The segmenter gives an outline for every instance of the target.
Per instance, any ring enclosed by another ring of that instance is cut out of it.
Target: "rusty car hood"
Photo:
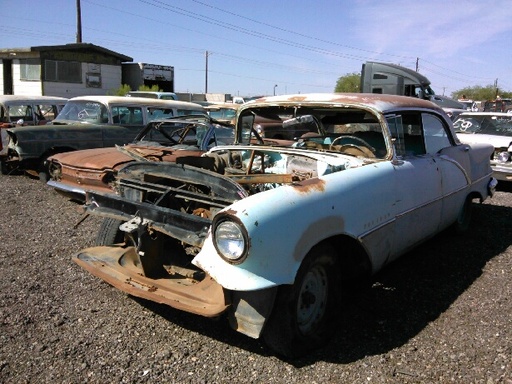
[[[95,169],[118,169],[135,160],[137,155],[151,161],[167,161],[174,162],[178,157],[185,156],[198,156],[204,152],[198,149],[188,148],[169,149],[169,147],[161,146],[149,146],[134,144],[130,144],[120,147],[98,148],[86,150],[61,153],[51,157],[51,159],[59,161],[63,167]],[[127,154],[133,152],[134,156]]]

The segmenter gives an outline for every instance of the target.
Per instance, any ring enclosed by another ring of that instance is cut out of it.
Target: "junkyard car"
[[[109,147],[126,144],[132,141],[142,128],[152,119],[190,114],[206,114],[203,107],[193,103],[170,100],[130,97],[106,96],[83,96],[70,99],[57,117],[48,125],[35,127],[31,126],[6,129],[9,138],[7,154],[2,159],[2,173],[8,173],[15,171],[25,171],[39,177],[46,182],[48,178],[48,170],[45,164],[47,158],[53,154],[75,150],[91,148]]]
[[[494,172],[494,177],[501,181],[512,181],[512,114],[499,112],[467,112],[459,115],[457,119],[454,123],[454,128],[458,137],[461,142],[470,144],[477,143],[486,143],[490,144],[495,148],[494,153],[491,159],[491,166]]]
[[[493,148],[485,144],[470,146],[459,142],[453,131],[452,123],[442,110],[430,102],[410,97],[370,94],[301,94],[264,98],[242,105],[237,116],[235,145],[213,147],[191,166],[186,164],[133,162],[119,171],[117,181],[120,195],[87,192],[86,212],[106,217],[96,239],[99,246],[80,251],[72,258],[76,263],[98,277],[129,294],[169,305],[175,308],[208,317],[226,314],[233,328],[253,338],[262,338],[276,353],[291,357],[302,354],[327,342],[337,326],[341,298],[346,287],[371,275],[424,240],[449,227],[461,232],[468,227],[473,199],[484,201],[496,189],[489,161]],[[306,132],[290,146],[251,144],[251,136],[258,138],[253,122],[259,117],[281,119],[283,127],[294,132]]]
[[[32,125],[43,125],[53,120],[64,106],[68,99],[59,97],[45,96],[30,96],[8,95],[0,95],[0,155],[7,153],[7,133],[3,129],[17,126]]]
[[[204,106],[210,116],[215,120],[233,125],[235,124],[236,113],[239,108],[239,104],[233,103],[214,103]]]
[[[85,190],[92,190],[108,192],[115,192],[115,177],[119,169],[132,161],[159,161],[174,162],[177,158],[191,156],[199,156],[213,146],[234,143],[234,128],[218,125],[206,116],[198,117],[183,116],[170,119],[156,120],[152,121],[140,132],[132,143],[119,147],[97,148],[61,153],[52,156],[48,159],[50,176],[48,184],[60,192],[74,199],[81,200],[85,197]]]

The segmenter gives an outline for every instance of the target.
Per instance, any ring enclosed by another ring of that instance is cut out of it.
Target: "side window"
[[[441,119],[431,114],[423,113],[422,116],[423,128],[425,140],[425,145],[427,153],[431,154],[435,154],[444,148],[448,147],[452,145],[450,138]]]
[[[139,125],[143,124],[142,109],[139,107],[135,107],[117,106],[112,108],[113,123],[123,125]]]
[[[398,115],[387,116],[388,127],[389,126],[396,153],[398,157],[423,155],[426,153],[421,126],[421,114],[416,112],[411,112]]]
[[[32,106],[28,105],[17,105],[15,106],[10,106],[9,109],[9,114],[10,120],[11,122],[15,122],[21,119],[26,123],[27,122],[33,122]]]
[[[148,121],[156,120],[158,119],[171,118],[175,115],[173,110],[169,108],[165,109],[152,107],[149,107],[147,110],[148,117]]]
[[[43,121],[50,121],[56,118],[56,106],[52,105],[39,104],[41,105],[35,105],[36,109],[36,112],[38,120]]]

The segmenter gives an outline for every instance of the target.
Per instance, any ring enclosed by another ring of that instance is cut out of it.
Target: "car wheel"
[[[95,241],[95,245],[99,246],[116,244],[124,241],[124,233],[118,227],[124,222],[117,219],[109,218],[105,218],[102,223],[99,230]]]
[[[1,174],[6,175],[7,175],[11,172],[10,171],[7,165],[4,161],[1,161],[0,164]]]
[[[457,219],[457,220],[452,227],[453,231],[457,234],[461,234],[465,232],[469,229],[471,221],[473,206],[473,200],[469,195],[465,201]]]
[[[273,311],[263,331],[263,338],[266,344],[277,353],[289,358],[294,358],[303,355],[309,351],[320,347],[326,344],[334,332],[340,300],[340,275],[339,266],[333,250],[329,245],[321,244],[313,248],[304,260],[298,272],[294,284],[280,287],[277,296]]]

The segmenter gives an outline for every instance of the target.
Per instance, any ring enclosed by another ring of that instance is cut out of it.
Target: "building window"
[[[60,82],[75,83],[82,83],[81,70],[81,63],[79,62],[58,61],[50,60],[45,60],[45,80],[48,81]]]
[[[41,68],[39,60],[35,59],[21,59],[20,62],[20,80],[41,80]]]

